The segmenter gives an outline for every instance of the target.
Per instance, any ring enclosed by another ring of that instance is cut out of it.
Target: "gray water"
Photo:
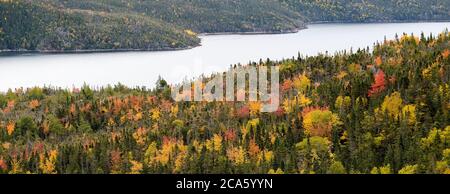
[[[86,83],[92,86],[101,86],[120,83],[133,87],[138,86],[153,87],[158,77],[161,76],[171,83],[181,82],[185,78],[192,78],[204,74],[224,71],[232,64],[240,63],[245,64],[251,61],[257,61],[268,58],[278,60],[295,56],[299,53],[310,56],[326,52],[332,53],[343,50],[371,47],[376,42],[394,38],[395,34],[412,33],[419,35],[421,32],[437,34],[450,27],[450,23],[391,23],[389,24],[321,24],[309,25],[308,29],[292,34],[258,35],[220,35],[202,36],[202,46],[190,50],[149,52],[90,53],[80,54],[66,54],[6,56],[0,57],[0,91],[5,91],[10,88],[41,86],[54,86],[66,88],[79,87]]]

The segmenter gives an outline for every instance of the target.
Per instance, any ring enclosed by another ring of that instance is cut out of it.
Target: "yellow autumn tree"
[[[162,147],[157,153],[155,157],[155,160],[164,166],[167,165],[172,157],[172,156],[177,145],[176,141],[172,139],[167,139],[163,141]]]
[[[306,92],[307,88],[311,86],[311,81],[306,75],[306,73],[304,73],[298,76],[299,77],[294,78],[293,83],[294,87],[300,92]]]
[[[312,100],[307,97],[302,93],[300,93],[297,97],[299,105],[301,106],[299,107],[305,107],[311,104],[312,102]]]
[[[219,134],[214,134],[213,139],[214,147],[214,151],[219,152],[222,150],[222,140],[223,140],[222,136],[218,135]]]
[[[386,113],[391,117],[395,119],[398,119],[398,117],[402,108],[403,101],[399,92],[395,92],[390,95],[385,97],[385,98],[381,106],[381,109],[383,113]]]
[[[403,34],[404,35],[400,38],[400,42],[403,43],[408,42],[412,42],[416,43],[416,44],[420,42],[420,41],[419,37],[413,35]]]
[[[243,126],[241,131],[242,135],[242,138],[245,139],[245,136],[250,132],[250,128],[251,129],[257,130],[256,129],[260,122],[259,118],[255,118],[257,119],[253,119],[248,121],[246,126],[244,128]]]
[[[421,139],[421,145],[422,149],[433,149],[433,147],[439,138],[440,143],[441,142],[449,142],[450,140],[450,126],[448,126],[444,129],[440,129],[434,128],[430,130],[427,136]],[[438,146],[442,146],[444,145],[440,145]]]
[[[268,173],[269,174],[284,174],[283,170],[280,168],[279,168],[275,171],[274,169],[270,169]]]
[[[154,163],[156,155],[158,151],[156,142],[153,142],[149,144],[148,147],[145,152],[144,157],[145,157],[144,161],[147,165],[152,166]]]
[[[143,113],[141,112],[136,113],[133,117],[133,120],[136,122],[141,120],[143,117]]]
[[[356,74],[360,72],[361,70],[361,66],[362,65],[353,63],[348,65],[348,69],[349,73],[354,74]]]
[[[344,79],[348,74],[346,71],[340,71],[336,76],[337,79],[340,80]]]
[[[240,165],[245,163],[246,159],[245,154],[246,156],[246,153],[242,146],[238,146],[240,147],[232,147],[228,148],[227,152],[227,156],[230,161],[231,161],[236,165]]]
[[[21,166],[22,164],[21,165],[21,160],[16,159],[18,158],[13,158],[11,161],[11,171],[10,169],[9,174],[19,174],[23,173],[23,170]]]
[[[135,140],[136,141],[138,145],[144,145],[147,139],[147,136],[148,130],[142,127],[141,127],[137,129],[132,135]]]
[[[260,112],[261,108],[261,106],[262,106],[260,102],[256,101],[254,102],[250,102],[249,105],[250,115],[255,116]]]
[[[179,144],[178,143],[177,147],[179,151],[176,157],[175,162],[175,166],[173,170],[173,173],[177,173],[182,172],[184,163],[187,156],[187,154],[188,146]]]
[[[293,106],[291,100],[287,99],[285,99],[282,104],[283,110],[288,114],[292,112],[293,110]]]
[[[312,102],[312,100],[302,93],[300,93],[293,99],[285,99],[283,102],[282,107],[283,105],[283,109],[286,113],[290,113],[294,111],[295,107],[305,107],[309,106]]]
[[[348,96],[338,96],[335,102],[335,108],[338,109],[343,109],[350,106],[351,104],[351,98]]]
[[[198,34],[196,33],[190,29],[186,29],[186,30],[183,31],[190,36],[195,36]]]
[[[402,112],[402,117],[408,120],[408,124],[412,125],[415,124],[416,120],[416,106],[412,104],[411,104],[403,107]]]
[[[57,150],[51,150],[47,155],[48,157],[46,158],[44,154],[41,154],[40,157],[39,167],[43,174],[56,174],[56,163],[58,152]]]
[[[151,117],[153,121],[158,121],[158,120],[161,116],[160,110],[158,108],[154,108],[150,110],[150,117]]]
[[[179,111],[179,109],[178,105],[173,106],[171,107],[171,111],[170,116],[175,117],[177,117],[177,115]]]
[[[406,166],[399,170],[398,173],[399,174],[415,174],[417,172],[418,166],[419,165],[406,165]]]
[[[263,152],[264,156],[264,160],[267,162],[271,162],[273,160],[274,156],[274,155],[273,151],[264,150]]]
[[[433,66],[432,65],[428,66],[429,67],[423,69],[422,72],[422,77],[427,80],[430,80],[432,77],[433,70]]]
[[[386,165],[388,166],[376,167],[375,167],[371,170],[370,174],[392,174],[391,170],[390,165]]]

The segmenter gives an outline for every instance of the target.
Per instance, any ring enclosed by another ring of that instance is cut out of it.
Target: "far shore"
[[[158,52],[171,51],[188,50],[194,48],[198,46],[202,46],[200,44],[196,46],[181,47],[179,48],[172,48],[150,49],[95,49],[73,50],[63,50],[65,51],[57,50],[0,50],[0,57],[5,56],[14,56],[18,55],[35,54],[79,54],[100,53],[104,53],[125,52]]]
[[[99,49],[65,50],[24,50],[0,50],[0,57],[7,56],[13,56],[31,54],[74,54],[103,53],[126,52],[153,52],[176,51],[187,50],[195,48],[202,45],[200,44],[192,46],[183,47],[175,48],[170,47],[166,48],[140,49]],[[391,23],[433,23],[450,22],[450,20],[435,20],[413,21],[391,20],[393,21],[378,21],[360,22],[338,21],[320,21],[310,22],[303,26],[302,27],[290,30],[276,31],[259,31],[237,32],[226,32],[204,33],[200,33],[196,35],[199,37],[205,36],[226,35],[259,35],[282,34],[286,34],[297,33],[303,30],[308,28],[308,25],[323,24],[371,24],[378,23],[382,24]]]
[[[176,48],[171,48],[149,49],[104,49],[70,50],[24,50],[26,49],[20,50],[0,50],[0,57],[5,56],[12,56],[28,54],[72,54],[95,53],[102,53],[125,52],[155,52],[172,51],[176,51],[187,50],[195,48],[201,46],[201,42],[199,45]],[[200,33],[196,35],[199,37],[203,36],[224,35],[259,35],[268,34],[266,35],[275,34],[285,34],[296,33],[303,29],[307,29],[307,26],[302,27],[291,30],[277,31],[261,31],[239,32],[228,32],[206,33]]]
[[[292,30],[274,31],[259,31],[241,32],[224,32],[206,33],[199,33],[198,36],[202,36],[219,35],[255,35],[274,34],[285,34],[296,33],[300,31],[301,30],[307,29],[307,26],[303,26],[305,27],[297,28]]]

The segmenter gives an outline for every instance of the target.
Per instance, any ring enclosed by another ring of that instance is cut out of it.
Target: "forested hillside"
[[[33,1],[33,3],[22,1],[1,1],[0,14],[2,19],[0,22],[0,49],[7,49],[16,50],[20,49],[49,51],[72,50],[109,49],[138,49],[153,50],[183,48],[199,45],[200,41],[195,35],[188,34],[184,31],[166,23],[136,14],[126,14],[119,12],[111,12],[95,11],[79,9],[68,9],[54,6],[43,1]]]
[[[199,45],[200,40],[196,37],[196,33],[241,32],[253,32],[274,33],[291,32],[304,28],[306,22],[372,22],[450,20],[450,2],[438,0],[382,0],[330,0],[228,0],[118,0],[1,0],[0,6],[0,50],[21,50],[56,51],[102,49],[132,49],[153,50],[187,48]]]
[[[341,52],[334,55],[320,55],[312,57],[298,57],[282,61],[269,61],[249,64],[257,67],[279,65],[281,73],[280,94],[282,105],[275,113],[260,113],[260,102],[174,102],[170,96],[169,85],[161,79],[153,91],[142,88],[131,89],[121,85],[93,90],[87,86],[71,90],[48,88],[17,89],[0,95],[0,173],[307,173],[372,173],[376,174],[397,173],[450,173],[450,35],[447,31],[437,36],[415,36],[407,35],[375,45],[373,51],[362,49],[355,52]]]
[[[130,1],[114,0],[40,0],[36,1],[22,0],[5,0],[0,2],[0,18],[0,50],[34,50],[47,51],[106,49],[133,49],[154,50],[184,48],[198,46],[200,41],[195,34],[199,32],[279,32],[294,31],[304,26],[300,15],[281,6],[275,1],[268,0],[264,1],[243,0],[225,1],[185,1],[179,0],[157,1],[140,1],[134,0]]]
[[[437,21],[450,20],[450,1],[436,0],[279,0],[280,2],[297,11],[310,21],[313,22],[388,22],[411,21],[427,21],[432,20]]]
[[[304,26],[303,22],[304,20],[299,14],[283,6],[276,0],[178,0],[161,0],[139,1],[135,0],[131,1],[115,0],[81,0],[77,1],[57,0],[51,0],[54,4],[58,4],[65,7],[81,9],[96,10],[102,10],[108,12],[135,12],[150,17],[159,19],[168,23],[174,24],[179,27],[201,33],[228,32],[274,32],[293,31]]]

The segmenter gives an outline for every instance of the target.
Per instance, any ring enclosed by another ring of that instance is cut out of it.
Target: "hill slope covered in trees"
[[[228,1],[183,1],[179,0],[157,1],[149,1],[93,0],[70,1],[62,0],[40,0],[36,1],[20,0],[7,0],[0,2],[0,41],[0,49],[17,50],[21,49],[32,50],[78,50],[101,49],[134,49],[153,50],[183,48],[198,46],[200,41],[195,32],[277,32],[294,31],[304,26],[300,15],[281,6],[274,1],[254,1],[250,0]]]
[[[450,20],[450,1],[434,0],[278,0],[285,5],[300,13],[311,22],[392,22],[415,21],[446,21]]]
[[[270,61],[248,64],[256,67],[276,65],[280,66],[281,107],[275,113],[260,113],[260,102],[175,102],[171,99],[169,86],[162,79],[154,90],[140,88],[131,89],[121,85],[93,90],[87,86],[80,89],[68,90],[45,88],[20,89],[0,95],[0,173],[262,173],[426,173],[450,173],[450,34],[446,31],[438,36],[418,37],[407,35],[375,45],[373,51],[364,49],[353,52],[340,52],[333,55],[320,55],[312,57],[299,57],[281,61]]]
[[[130,1],[114,0],[81,0],[77,1],[55,0],[50,0],[55,4],[70,8],[94,10],[102,10],[108,12],[132,12],[158,19],[185,29],[200,33],[229,32],[274,32],[293,31],[299,28],[303,27],[303,18],[297,13],[283,6],[276,0],[213,0],[160,0],[140,1],[134,0]]]
[[[0,44],[0,48],[15,50],[19,49],[36,50],[79,50],[102,49],[144,49],[155,50],[164,49],[183,48],[200,44],[200,40],[193,35],[186,34],[183,30],[178,29],[171,25],[154,19],[141,16],[137,14],[127,14],[112,12],[93,11],[80,9],[74,9],[58,8],[53,5],[42,2],[27,3],[19,1],[1,2],[0,13],[3,19],[0,23],[1,40]]]
[[[405,0],[401,1],[391,0],[360,0],[356,1],[342,0],[242,0],[128,0],[2,0],[0,6],[0,50],[37,50],[42,51],[51,50],[55,51],[76,50],[107,49],[131,49],[154,50],[186,48],[200,45],[200,40],[196,37],[196,33],[249,32],[278,33],[295,31],[304,28],[306,22],[376,22],[450,20],[450,8],[449,1],[431,0]]]

